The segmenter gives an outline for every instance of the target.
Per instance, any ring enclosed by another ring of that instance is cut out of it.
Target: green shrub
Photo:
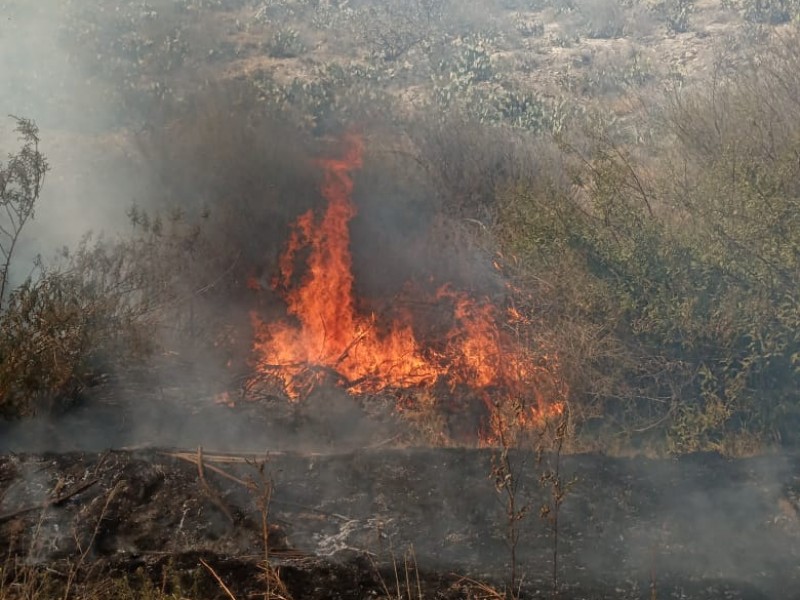
[[[517,13],[514,18],[514,27],[521,36],[525,38],[539,38],[544,35],[545,27],[543,22],[526,18],[521,13]]]
[[[355,15],[356,28],[355,33],[372,55],[388,62],[396,61],[416,47],[425,46],[432,43],[433,39],[442,35],[441,27],[443,16],[447,10],[448,0],[407,0],[403,2],[385,2],[377,3],[361,8]]]
[[[584,415],[602,414],[628,436],[661,436],[661,448],[676,452],[735,449],[780,441],[798,443],[797,426],[800,421],[800,297],[800,188],[797,157],[800,152],[800,113],[796,99],[800,94],[800,45],[795,32],[776,38],[753,57],[752,64],[726,76],[723,70],[710,88],[675,94],[669,108],[667,125],[654,140],[675,140],[671,153],[662,146],[660,167],[641,168],[645,159],[622,147],[601,129],[587,132],[587,137],[565,147],[564,168],[571,176],[571,185],[555,184],[551,175],[525,178],[499,196],[498,238],[507,253],[517,256],[521,278],[547,282],[538,292],[553,309],[550,319],[556,329],[573,394],[571,406]]]

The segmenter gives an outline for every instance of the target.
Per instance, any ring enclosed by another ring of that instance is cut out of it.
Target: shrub
[[[689,30],[691,14],[694,12],[695,7],[694,0],[663,0],[655,5],[654,9],[657,15],[666,23],[669,30],[676,33],[684,33]]]
[[[778,24],[785,23],[800,16],[800,2],[797,0],[740,0],[740,10],[744,18],[748,21],[757,23]]]
[[[491,80],[493,76],[493,71],[490,51],[493,41],[490,37],[479,35],[456,39],[451,46],[449,55],[439,62],[438,70],[446,78],[462,87]]]
[[[617,0],[588,0],[579,8],[583,29],[588,37],[604,39],[622,37],[626,24],[626,17],[624,9]]]
[[[4,332],[0,344],[0,416],[17,417],[41,411],[57,410],[65,404],[77,400],[83,389],[92,382],[93,378],[103,372],[109,360],[142,355],[148,347],[148,338],[139,320],[148,305],[136,284],[134,274],[128,271],[123,254],[113,255],[98,247],[92,251],[85,245],[65,268],[54,270],[42,269],[37,279],[30,279],[14,290],[5,309],[0,316],[0,329]]]
[[[3,210],[0,216],[0,312],[2,312],[5,299],[10,287],[11,267],[18,241],[23,230],[28,221],[33,218],[36,204],[40,195],[48,167],[47,159],[39,152],[39,131],[35,123],[29,120],[15,117],[16,129],[23,146],[16,154],[9,154],[6,164],[0,163],[0,206]]]
[[[356,21],[357,25],[356,35],[360,38],[371,54],[387,61],[396,61],[414,48],[430,42],[441,26],[441,20],[448,4],[447,0],[407,0],[403,2],[383,2],[365,7],[358,12]]]
[[[661,436],[661,447],[672,451],[729,450],[747,442],[797,441],[796,428],[800,418],[800,303],[795,292],[800,284],[800,216],[797,154],[800,150],[797,97],[800,87],[797,33],[774,39],[748,66],[730,74],[718,69],[710,89],[677,92],[670,104],[668,126],[656,139],[677,139],[672,156],[660,146],[661,168],[643,169],[644,159],[623,148],[601,129],[588,132],[588,137],[565,147],[565,166],[573,185],[555,184],[549,176],[526,177],[499,195],[498,240],[518,259],[519,277],[535,282],[558,336],[577,414],[602,414],[625,431]],[[776,122],[773,110],[786,117]]]
[[[276,58],[292,58],[303,54],[306,50],[305,44],[301,40],[300,35],[296,29],[289,27],[279,27],[271,33],[269,41],[266,44],[266,50],[269,56]]]
[[[514,26],[517,32],[524,38],[538,38],[544,36],[545,27],[543,22],[526,18],[521,13],[517,13],[514,18]]]
[[[601,54],[595,58],[585,74],[566,81],[571,90],[576,88],[580,93],[589,95],[612,94],[618,94],[630,89],[644,86],[653,81],[655,77],[652,62],[639,50],[635,48],[626,53],[608,53]]]

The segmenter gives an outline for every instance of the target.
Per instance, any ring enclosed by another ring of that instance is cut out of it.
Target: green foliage
[[[502,126],[523,129],[534,133],[549,132],[559,127],[568,109],[565,103],[554,101],[534,92],[523,91],[512,84],[500,83],[491,60],[491,48],[498,40],[490,36],[477,35],[456,39],[452,44],[446,57],[439,61],[434,82],[433,98],[437,114],[455,109],[478,123],[494,126]]]
[[[261,0],[257,3],[258,7],[253,18],[254,21],[266,24],[285,24],[287,20],[300,17],[304,17],[310,11],[318,9],[321,3],[316,0]]]
[[[513,86],[496,84],[472,85],[468,79],[464,80],[453,79],[434,90],[437,111],[458,111],[474,122],[487,126],[506,127],[524,130],[532,134],[557,133],[562,130],[573,111],[572,107],[564,101],[555,101],[538,94],[521,91]]]
[[[121,285],[111,270],[112,265],[86,265],[76,271],[45,273],[35,281],[28,281],[14,290],[5,311],[0,316],[0,328],[4,333],[0,345],[0,415],[8,417],[27,415],[40,410],[50,411],[73,401],[98,373],[103,356],[124,356],[122,345],[128,350],[143,350],[144,340],[136,322],[137,310],[128,303]]]
[[[188,223],[180,211],[174,211],[164,219],[133,208],[129,214],[134,233],[126,239],[112,242],[101,239],[93,242],[88,235],[73,252],[65,249],[50,267],[39,261],[37,274],[14,289],[0,317],[0,416],[17,417],[40,412],[56,411],[79,400],[84,392],[97,378],[118,368],[145,360],[156,348],[155,327],[160,324],[160,343],[173,342],[176,337],[194,333],[190,322],[193,313],[185,308],[194,295],[193,285],[200,279],[197,268],[201,256],[203,265],[199,270],[204,273],[212,263],[208,257],[212,255],[199,227]]]
[[[489,36],[479,35],[456,38],[450,46],[448,55],[438,62],[438,72],[451,83],[461,88],[467,87],[474,84],[493,80],[494,72],[491,59],[491,48],[496,41]]]
[[[254,83],[263,99],[268,103],[270,110],[292,115],[294,121],[316,134],[324,133],[329,127],[339,127],[351,124],[358,125],[377,118],[385,120],[392,104],[392,98],[385,90],[385,82],[391,78],[391,73],[372,65],[353,62],[349,64],[327,63],[315,67],[310,76],[295,77],[287,82],[277,81],[267,72],[260,73]]]
[[[611,94],[618,94],[631,89],[640,88],[649,84],[656,79],[655,70],[650,60],[643,52],[635,48],[626,54],[608,53],[593,57],[588,68],[579,71],[570,69],[562,75],[562,86],[569,92],[592,96]]]
[[[358,11],[355,16],[357,27],[356,34],[362,41],[372,56],[378,57],[386,61],[396,61],[416,47],[429,45],[441,32],[441,21],[448,4],[447,0],[407,0],[403,2],[384,2],[367,5]]]

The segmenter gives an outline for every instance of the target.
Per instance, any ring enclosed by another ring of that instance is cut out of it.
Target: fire
[[[430,388],[444,384],[454,393],[460,386],[482,394],[489,416],[485,441],[497,440],[498,408],[513,399],[528,397],[527,405],[514,412],[519,425],[530,426],[562,411],[565,389],[559,378],[557,361],[545,355],[535,356],[501,327],[497,309],[487,300],[479,301],[445,284],[436,292],[434,301],[452,308],[451,325],[443,337],[425,342],[415,328],[414,315],[408,310],[398,309],[388,319],[360,311],[354,291],[349,225],[357,210],[351,199],[353,188],[352,172],[362,166],[362,139],[350,135],[346,140],[347,150],[341,158],[321,160],[324,177],[322,192],[328,207],[320,217],[311,209],[296,219],[272,284],[285,300],[288,319],[266,323],[258,314],[253,314],[255,366],[260,373],[276,377],[289,398],[297,400],[309,392],[320,380],[329,377],[353,394],[374,393],[389,389]],[[302,254],[305,270],[297,282],[296,270]]]

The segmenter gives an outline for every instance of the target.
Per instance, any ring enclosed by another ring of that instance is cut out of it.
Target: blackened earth
[[[358,598],[394,595],[410,581],[410,597],[480,597],[473,580],[487,582],[501,591],[511,572],[506,498],[490,475],[499,453],[490,449],[370,449],[337,453],[287,452],[274,451],[256,454],[219,453],[206,449],[7,454],[0,456],[0,554],[61,574],[83,554],[83,572],[150,576],[157,581],[166,568],[174,570],[209,597],[224,597],[199,560],[204,559],[240,598],[259,590],[259,565],[264,557],[261,501],[265,490],[271,491],[268,516],[270,559],[295,598]],[[562,598],[800,598],[800,525],[797,502],[800,457],[774,456],[732,460],[708,453],[672,460],[624,459],[594,455],[562,456],[558,477],[569,486],[558,515],[558,579]],[[512,452],[518,506],[529,510],[515,525],[520,530],[516,558],[525,598],[552,597],[554,541],[552,487],[540,477],[555,465],[553,458]]]

